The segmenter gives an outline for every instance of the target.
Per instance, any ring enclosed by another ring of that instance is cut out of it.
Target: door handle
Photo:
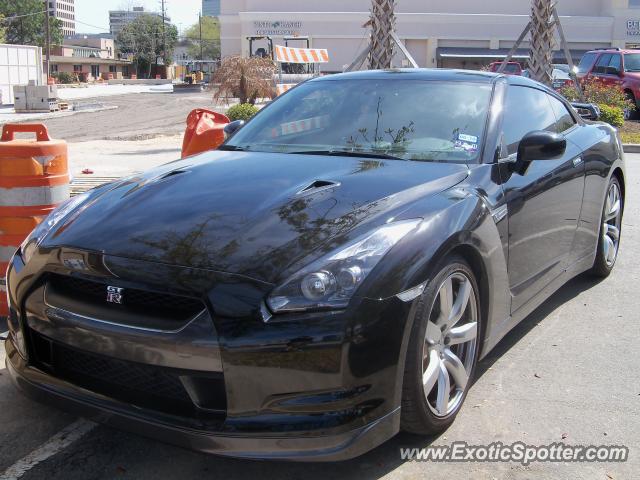
[[[582,162],[583,161],[581,156],[579,156],[573,159],[573,164],[575,167],[579,166]]]

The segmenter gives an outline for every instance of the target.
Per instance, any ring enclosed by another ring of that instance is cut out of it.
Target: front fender
[[[441,268],[447,257],[454,253],[461,255],[468,261],[476,274],[480,290],[483,319],[484,340],[491,339],[509,317],[510,299],[507,271],[507,260],[503,243],[507,233],[506,216],[497,214],[475,189],[456,187],[424,201],[422,205],[416,204],[411,208],[426,219],[418,231],[402,241],[376,269],[376,275],[371,275],[372,283],[367,290],[368,297],[381,299],[391,297],[422,283],[431,281]],[[481,355],[487,354],[483,349]]]

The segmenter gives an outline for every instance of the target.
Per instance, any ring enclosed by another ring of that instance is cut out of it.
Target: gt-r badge
[[[123,304],[123,295],[124,289],[112,286],[107,286],[107,302],[112,303],[119,304]]]

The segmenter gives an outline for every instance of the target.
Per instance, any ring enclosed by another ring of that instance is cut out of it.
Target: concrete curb
[[[623,144],[623,149],[625,153],[640,153],[640,144]]]

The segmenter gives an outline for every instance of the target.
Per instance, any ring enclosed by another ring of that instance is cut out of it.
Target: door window
[[[524,136],[531,131],[542,130],[553,132],[557,131],[556,117],[549,101],[549,96],[545,93],[534,88],[518,86],[510,86],[506,101],[503,122],[503,131],[505,143],[507,147],[509,155],[517,153],[519,143]]]
[[[598,74],[604,74],[606,73],[606,69],[608,66],[612,56],[611,54],[603,54],[598,60],[593,70],[593,73]]]
[[[573,127],[576,123],[575,119],[564,104],[564,103],[552,96],[548,96],[548,97],[557,119],[556,126],[556,133],[562,133],[568,130]]]
[[[621,71],[622,68],[621,55],[617,54],[613,54],[609,63],[609,69],[607,73],[614,75],[618,75]]]

